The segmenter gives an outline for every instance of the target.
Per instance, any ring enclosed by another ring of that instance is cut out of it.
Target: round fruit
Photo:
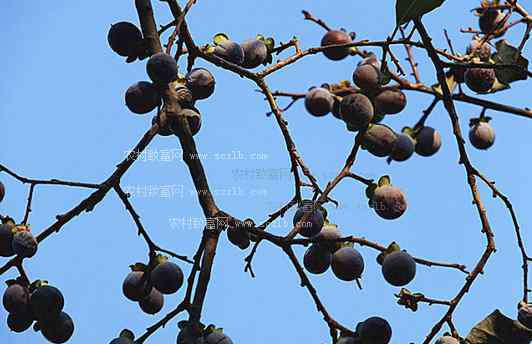
[[[158,265],[152,270],[151,275],[151,281],[154,287],[159,291],[164,294],[172,294],[176,292],[182,286],[184,278],[183,273],[179,266],[172,262],[167,261]]]
[[[469,139],[472,145],[478,149],[484,150],[490,148],[493,144],[495,140],[495,133],[493,129],[489,123],[485,122],[479,122],[472,127],[469,132]]]
[[[129,110],[137,114],[144,114],[150,112],[162,103],[159,95],[156,89],[151,82],[141,81],[129,87],[126,92],[125,97],[125,101],[127,106]]]
[[[173,135],[173,132],[170,126],[167,121],[166,125],[163,127],[159,127],[158,134],[162,136],[168,136]],[[152,119],[152,124],[153,126],[156,122],[157,124],[157,116],[154,116]]]
[[[13,239],[14,233],[13,235],[13,230],[15,227],[12,222],[8,222],[0,225],[0,256],[5,257],[9,257],[14,255],[15,253],[12,246]]]
[[[64,299],[62,294],[57,288],[47,285],[39,287],[32,292],[30,298],[30,305],[33,313],[39,321],[47,322],[58,317],[63,309],[64,303]]]
[[[65,312],[61,312],[59,316],[52,320],[48,322],[40,322],[41,330],[44,337],[48,340],[53,343],[64,343],[70,339],[73,334],[74,330],[74,323],[71,317]]]
[[[263,41],[255,39],[251,39],[246,41],[241,44],[241,46],[244,52],[244,60],[242,64],[243,68],[253,68],[257,67],[266,61],[268,55],[268,51],[267,47]]]
[[[335,118],[340,119],[342,119],[342,117],[340,113],[340,106],[341,100],[339,100],[335,97],[334,96],[334,101],[333,106],[331,110],[331,112]]]
[[[329,268],[332,259],[332,255],[330,251],[326,248],[318,244],[313,244],[305,251],[303,262],[305,267],[308,272],[315,274],[320,274],[325,272]]]
[[[372,206],[377,214],[382,218],[390,220],[399,218],[407,209],[407,202],[405,197],[403,193],[399,188],[389,185],[385,185],[376,188],[373,195],[372,200]]]
[[[214,77],[207,69],[203,68],[195,68],[188,73],[185,78],[186,82],[186,86],[189,88],[193,95],[194,99],[205,99],[212,95],[214,91],[215,87],[215,81]]]
[[[414,140],[408,135],[404,134],[398,134],[396,139],[393,144],[390,156],[394,161],[404,161],[408,159],[412,156],[414,152],[415,146]]]
[[[333,255],[331,264],[333,272],[337,278],[346,281],[352,281],[360,277],[364,270],[364,263],[363,258],[358,251],[351,247],[343,247],[335,252]]]
[[[360,336],[361,344],[386,344],[390,342],[392,335],[392,330],[389,324],[385,319],[378,317],[372,317],[367,319],[361,324],[360,329]]]
[[[385,114],[395,114],[399,113],[405,109],[407,102],[406,96],[401,90],[388,89],[381,92],[375,97],[374,102],[376,111],[381,112]]]
[[[327,89],[323,88],[314,88],[308,92],[305,97],[305,106],[308,112],[313,115],[318,117],[327,115],[331,111],[333,107],[334,99],[331,93]]]
[[[140,307],[145,313],[150,314],[155,314],[159,312],[162,308],[164,304],[164,298],[162,293],[157,290],[158,289],[153,288],[148,296],[142,299],[139,303]]]
[[[5,196],[5,187],[3,183],[1,181],[0,184],[0,202],[2,202]]]
[[[362,138],[362,147],[372,154],[378,157],[382,157],[387,156],[391,153],[394,143],[397,137],[393,130],[388,127],[384,125],[378,124],[370,124],[369,128],[364,134]]]
[[[113,51],[121,56],[128,57],[136,57],[138,53],[139,49],[142,45],[143,38],[141,31],[133,24],[128,22],[118,22],[120,23],[113,24],[110,29],[108,35],[108,42]]]
[[[228,40],[224,40],[216,44],[214,50],[214,54],[223,59],[234,64],[239,65],[243,64],[244,58],[244,52],[241,46],[235,42]]]
[[[382,271],[383,275],[387,282],[395,286],[404,286],[411,282],[414,278],[416,273],[416,263],[412,257],[406,252],[402,251],[396,251],[386,256],[383,262],[382,267]]]
[[[178,67],[176,62],[174,58],[167,54],[161,52],[156,54],[152,55],[148,61],[146,67],[148,75],[153,82],[158,83],[167,84],[177,79],[178,75]]]
[[[336,225],[326,223],[322,228],[320,232],[316,235],[316,239],[320,240],[319,245],[327,249],[332,253],[336,252],[341,246],[341,242],[332,240],[337,240],[341,238],[342,234]],[[324,239],[326,241],[320,241]]]
[[[235,226],[230,226],[227,230],[227,235],[230,242],[236,246],[243,250],[249,247],[250,243],[250,239],[248,233],[244,228]]]
[[[321,47],[332,45],[346,44],[352,42],[350,35],[344,31],[340,30],[329,30],[323,37],[321,41]],[[334,48],[327,48],[323,50],[323,54],[329,59],[334,61],[341,60],[348,56],[350,51],[350,47],[338,47]]]
[[[29,293],[26,287],[16,283],[9,286],[5,291],[2,299],[4,308],[10,313],[18,313],[27,312],[29,308]]]
[[[120,337],[112,340],[109,344],[134,344],[134,341],[129,338],[125,337]]]
[[[524,326],[530,329],[532,329],[532,306],[531,304],[527,304],[520,308],[519,307],[518,316],[518,321]]]
[[[353,73],[353,82],[360,88],[365,91],[373,91],[379,88],[382,80],[382,75],[381,71],[372,64],[359,64]]]
[[[324,220],[323,213],[318,209],[317,209],[308,216],[305,222],[301,224],[299,233],[303,236],[309,238],[314,236],[320,232],[324,224]],[[294,226],[302,219],[304,215],[308,214],[312,210],[313,202],[306,199],[301,206],[297,210],[294,216],[293,221]]]
[[[134,301],[139,301],[144,297],[148,296],[152,288],[147,286],[147,281],[141,282],[144,272],[140,271],[131,271],[126,277],[122,285],[123,293],[129,300]]]
[[[486,34],[491,33],[501,27],[498,27],[501,22],[505,17],[504,13],[500,10],[492,8],[488,8],[483,10],[479,17],[479,26],[482,32]]]
[[[460,344],[459,340],[451,336],[446,336],[448,335],[440,337],[436,340],[435,344]]]
[[[205,335],[205,339],[204,343],[207,344],[233,344],[232,340],[226,335],[224,333],[218,332],[213,332],[206,336]]]
[[[33,321],[33,314],[29,311],[14,314],[13,313],[9,314],[7,318],[7,324],[11,331],[19,333],[26,331],[32,325]]]
[[[425,126],[420,130],[416,136],[416,140],[415,149],[416,153],[422,156],[428,157],[434,155],[440,149],[441,145],[441,137],[438,131],[431,127]]]
[[[360,342],[358,341],[357,341],[355,337],[340,337],[337,342],[337,344],[357,344]]]
[[[481,41],[478,39],[473,39],[470,43],[467,48],[467,53],[468,55],[473,54],[473,58],[474,57],[478,56],[481,60],[486,61],[490,60],[491,54],[491,48],[488,43],[483,43],[481,46]]]
[[[360,130],[366,128],[371,121],[373,117],[374,113],[374,109],[372,104],[368,97],[362,94],[357,93],[348,95],[342,98],[340,105],[340,113],[344,121],[351,126],[352,129],[356,130]]]
[[[13,237],[12,246],[14,252],[19,256],[29,258],[34,256],[37,251],[38,244],[35,238],[32,233],[26,230],[22,230],[15,233]]]
[[[466,85],[473,91],[480,93],[485,93],[489,91],[493,86],[496,80],[496,74],[494,69],[484,68],[473,68],[466,70],[464,76]]]

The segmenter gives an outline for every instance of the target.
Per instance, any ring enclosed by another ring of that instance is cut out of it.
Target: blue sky
[[[145,62],[126,64],[107,47],[107,31],[112,23],[124,20],[138,23],[132,1],[92,2],[7,0],[0,3],[0,20],[4,23],[0,35],[4,48],[0,70],[0,118],[4,128],[0,161],[22,175],[38,178],[58,178],[96,183],[104,180],[149,127],[151,115],[139,116],[129,113],[122,98],[129,84],[146,79]],[[341,204],[339,209],[327,205],[331,219],[343,232],[386,244],[394,240],[414,255],[438,261],[460,262],[472,267],[486,245],[461,165],[448,116],[440,104],[426,123],[441,130],[443,146],[433,158],[414,157],[405,163],[389,164],[362,151],[353,170],[371,179],[386,174],[407,194],[410,209],[396,221],[381,220],[367,206],[363,186],[347,179],[332,194]],[[146,260],[146,247],[116,195],[111,192],[90,214],[81,215],[40,245],[38,255],[25,263],[30,279],[46,279],[62,290],[66,300],[65,310],[73,317],[77,328],[70,343],[107,343],[125,327],[138,334],[179,303],[185,291],[165,298],[165,307],[159,315],[147,316],[121,294],[121,284],[130,263]],[[239,218],[252,217],[259,223],[291,197],[293,190],[288,158],[279,128],[272,117],[265,117],[268,107],[251,82],[210,65],[217,82],[215,95],[199,104],[204,123],[196,141],[219,206]],[[285,255],[270,244],[261,245],[254,261],[255,279],[243,272],[245,253],[237,249],[221,237],[202,320],[224,328],[235,343],[329,342],[328,329]],[[357,32],[358,38],[383,39],[394,28],[394,7],[391,1],[356,2],[352,1],[198,1],[191,11],[188,24],[197,43],[208,43],[216,32],[224,32],[239,42],[261,33],[285,42],[296,34],[304,48],[318,45],[324,30],[302,19],[301,10],[306,9],[333,26]],[[150,145],[144,161],[138,161],[123,178],[122,187],[133,192],[132,201],[155,242],[166,248],[191,256],[202,234],[197,223],[202,216],[186,166],[170,154],[180,148],[176,137],[157,137]],[[384,282],[373,250],[359,248],[366,262],[362,291],[333,277],[332,272],[311,278],[332,316],[350,327],[374,314],[388,319],[394,330],[392,343],[420,342],[447,309],[423,304],[416,314],[397,305],[392,293],[399,291]],[[521,293],[521,265],[511,220],[502,204],[483,186],[481,190],[499,249],[456,312],[454,320],[462,335],[495,308],[514,318]],[[497,134],[496,144],[485,153],[468,146],[473,163],[490,177],[512,200],[527,240],[532,222],[528,193],[532,188],[529,157],[531,123],[522,117],[488,111]],[[298,150],[323,186],[342,166],[355,137],[334,117],[311,118],[300,101],[285,114]],[[271,89],[301,92],[321,83],[349,79],[359,57],[333,63],[320,55],[306,58],[267,79]],[[456,48],[464,51],[469,37],[458,29],[477,25],[469,11],[478,1],[448,1],[438,12],[425,18],[437,45],[444,48],[443,27],[448,29]],[[36,234],[51,224],[55,216],[71,208],[89,194],[87,190],[38,186],[30,222]],[[463,284],[465,275],[458,271],[418,266],[417,277],[407,288],[437,299],[451,299]],[[28,189],[5,175],[0,176],[8,191],[0,212],[22,219]],[[385,121],[395,129],[414,124],[432,98],[408,92],[408,107],[404,112]],[[31,331],[19,335],[8,332],[5,312],[0,312],[0,342],[14,344],[45,342],[41,336]],[[524,82],[489,98],[522,107],[532,105]],[[176,340],[176,320],[153,336],[147,343],[171,343]],[[434,82],[433,70],[423,51],[416,51],[423,79],[428,85]],[[478,107],[458,105],[462,128],[466,130],[469,119],[479,113]],[[154,0],[159,25],[172,19],[164,4]],[[271,231],[280,234],[288,231],[293,211]],[[258,171],[275,177],[252,176]],[[16,276],[13,269],[1,279]],[[517,45],[518,35],[508,36]],[[305,250],[298,247],[297,253],[300,258]],[[180,263],[186,274],[190,268]]]

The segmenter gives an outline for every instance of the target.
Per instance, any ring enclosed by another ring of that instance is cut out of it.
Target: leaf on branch
[[[496,64],[502,64],[518,66],[519,68],[507,67],[509,68],[499,68],[495,70],[497,78],[501,83],[506,84],[520,80],[526,80],[528,76],[527,73],[529,62],[526,58],[523,57],[517,48],[509,44],[507,40],[503,39],[496,43],[497,52],[492,57]]]
[[[441,6],[445,0],[397,0],[396,5],[396,23],[398,26],[404,24],[417,17],[420,17],[425,14],[430,12],[435,9]]]
[[[397,304],[405,306],[405,308],[409,309],[415,312],[418,310],[418,302],[423,299],[424,299],[424,295],[421,293],[413,293],[409,290],[405,288],[401,288],[400,293],[398,294],[394,294],[398,299]]]
[[[457,82],[456,82],[454,73],[447,73],[446,76],[446,82],[449,89],[451,93],[453,92],[457,85]],[[443,96],[441,85],[439,83],[434,85],[433,84],[432,88],[435,92],[441,96]]]
[[[532,339],[532,330],[525,327],[517,321],[504,316],[499,310],[496,310],[475,326],[466,338],[466,343],[471,344],[510,344],[528,344]]]

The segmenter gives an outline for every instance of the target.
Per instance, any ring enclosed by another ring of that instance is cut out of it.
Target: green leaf
[[[213,43],[216,45],[218,45],[224,41],[229,40],[229,37],[224,33],[217,33],[213,38]]]
[[[496,310],[475,326],[468,335],[466,339],[466,343],[471,344],[524,344],[528,344],[532,339],[532,330],[525,327],[517,321],[511,319],[503,315],[499,310]]]
[[[391,184],[391,178],[387,175],[383,175],[385,176],[380,177],[378,181],[378,185],[379,187],[389,185]]]
[[[445,0],[397,0],[396,5],[396,23],[398,26],[404,24],[417,17],[419,17],[441,6]]]
[[[387,249],[378,255],[376,259],[378,263],[378,264],[382,265],[384,260],[386,257],[388,255],[394,252],[400,251],[401,249],[399,245],[394,241],[386,248]]]
[[[136,263],[129,266],[130,267],[132,271],[146,271],[147,269],[147,265],[143,263],[139,262]]]
[[[367,198],[371,200],[373,197],[374,192],[378,185],[374,183],[372,183],[366,188],[365,193]]]
[[[527,72],[529,63],[527,59],[522,56],[517,48],[509,44],[507,40],[504,39],[499,41],[495,44],[497,51],[492,57],[495,63],[498,64],[514,65],[522,68],[499,68],[495,70],[497,78],[502,84],[508,84],[520,80],[526,80],[528,76]]]
[[[446,76],[446,82],[449,89],[451,93],[452,93],[458,84],[455,79],[455,77],[454,73],[448,73]],[[433,84],[432,88],[435,92],[441,96],[443,96],[441,85],[439,83],[434,85]]]
[[[264,42],[267,48],[267,51],[271,52],[275,47],[275,40],[271,37],[269,37],[265,39]]]

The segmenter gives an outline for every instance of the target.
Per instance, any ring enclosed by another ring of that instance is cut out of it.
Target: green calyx
[[[387,256],[392,253],[401,251],[401,249],[399,245],[394,241],[387,247],[387,249],[377,256],[377,263],[380,265],[382,265],[386,256]]]

